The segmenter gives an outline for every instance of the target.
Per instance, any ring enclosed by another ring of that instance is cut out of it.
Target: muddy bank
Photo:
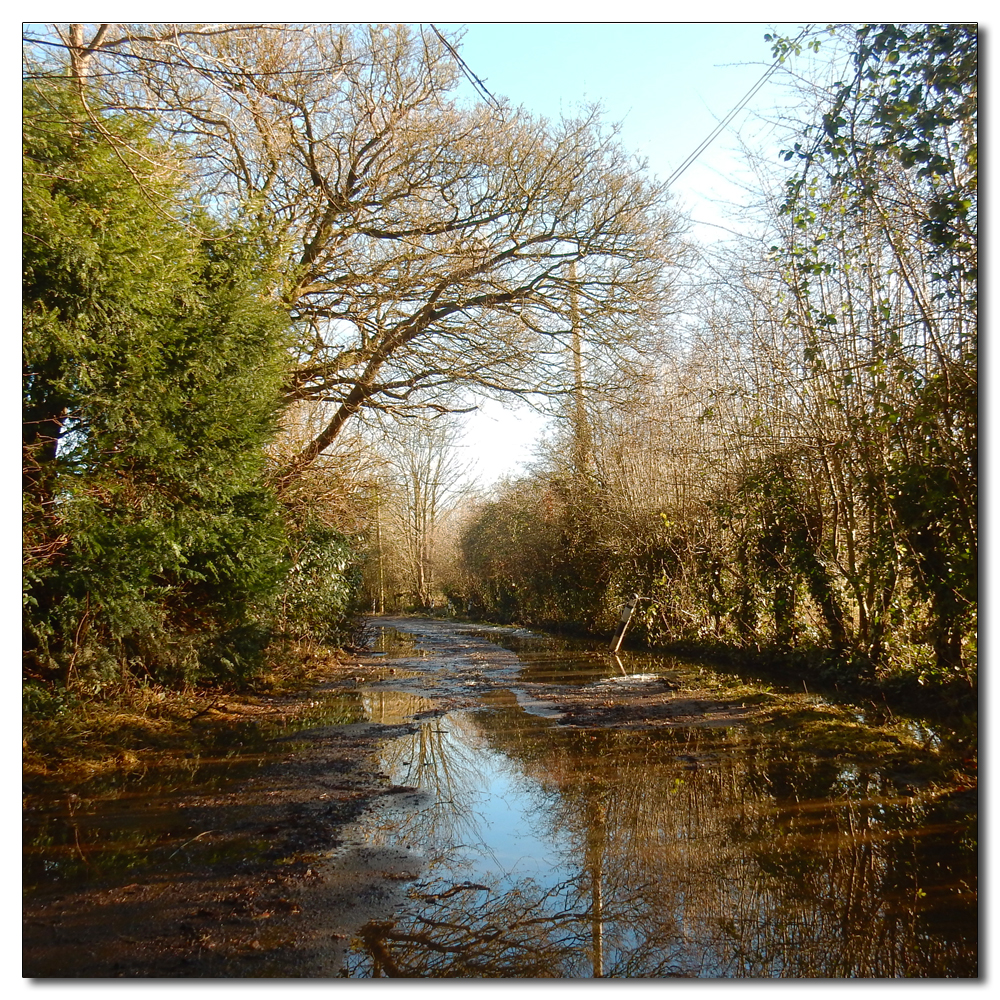
[[[372,648],[324,676],[309,693],[239,705],[232,701],[197,722],[236,735],[216,741],[217,756],[194,760],[187,780],[174,767],[124,784],[92,782],[56,795],[35,790],[26,797],[24,975],[31,977],[288,977],[579,974],[579,949],[559,967],[550,956],[535,955],[536,964],[489,964],[476,950],[511,930],[511,913],[525,910],[525,927],[537,925],[523,888],[500,894],[475,878],[445,878],[432,865],[421,823],[456,824],[467,816],[453,794],[431,796],[417,772],[423,758],[438,768],[463,751],[447,733],[485,711],[493,735],[470,752],[469,765],[493,758],[503,776],[519,754],[553,789],[606,754],[611,765],[605,777],[582,779],[580,796],[661,785],[665,802],[705,778],[699,810],[710,806],[716,785],[747,732],[755,734],[754,761],[776,740],[783,758],[808,742],[807,767],[782,776],[804,790],[810,769],[830,771],[843,786],[853,772],[878,767],[888,809],[902,809],[898,823],[910,823],[911,802],[943,819],[974,807],[974,778],[954,772],[956,757],[936,753],[936,733],[858,721],[815,698],[789,697],[704,670],[669,670],[654,658],[611,659],[601,650],[566,649],[512,629],[495,630],[424,619],[373,620]],[[441,941],[434,937],[468,896],[474,939]],[[656,947],[656,975],[706,975],[669,952],[665,937]],[[762,787],[751,792],[767,811],[773,794]],[[645,900],[649,914],[665,913],[663,900]],[[369,817],[402,816],[403,837],[393,824]],[[634,807],[648,810],[653,799],[644,791]],[[664,887],[674,865],[649,883]],[[705,825],[701,819],[678,842],[686,842]],[[594,807],[602,817],[613,801],[603,798]],[[410,904],[412,925],[397,920]],[[531,953],[530,934],[517,947]]]
[[[154,759],[135,772],[134,754],[129,773],[65,787],[31,776],[24,800],[25,828],[23,975],[28,977],[185,976],[335,976],[342,966],[342,948],[365,924],[389,916],[405,884],[417,874],[408,852],[344,842],[345,831],[362,810],[381,797],[405,797],[412,789],[392,785],[373,757],[383,742],[416,730],[410,719],[432,717],[472,701],[467,665],[448,667],[446,648],[439,662],[428,663],[432,673],[396,672],[377,650],[332,667],[313,689],[300,695],[261,699],[224,698],[194,724],[217,731],[218,757],[196,756],[188,771],[173,758],[159,770]],[[517,658],[496,648],[492,659],[513,670]],[[402,695],[403,710],[387,716],[384,699]]]
[[[393,851],[345,850],[332,870],[326,856],[341,843],[337,834],[375,797],[401,794],[370,762],[378,741],[406,731],[406,726],[343,725],[313,738],[278,737],[268,752],[219,764],[206,788],[197,782],[149,793],[142,782],[128,794],[68,794],[63,801],[29,797],[25,805],[28,831],[26,882],[32,882],[24,903],[23,975],[37,977],[335,975],[338,968],[337,942],[346,940],[368,921],[391,911],[398,877],[405,871],[405,859]],[[54,850],[51,831],[62,828],[62,846]]]

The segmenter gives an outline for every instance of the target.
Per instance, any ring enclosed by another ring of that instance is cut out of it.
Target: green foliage
[[[501,620],[580,629],[602,628],[608,613],[608,590],[613,574],[613,549],[602,521],[600,491],[588,477],[553,474],[509,486],[495,503],[486,504],[465,530],[461,544],[469,584],[467,597],[483,612]]]
[[[912,573],[914,589],[929,605],[928,631],[940,672],[964,676],[971,659],[962,646],[974,641],[977,625],[978,579],[978,448],[974,422],[955,419],[976,406],[975,385],[966,383],[963,390],[973,398],[963,401],[953,399],[960,389],[938,377],[922,388],[914,408],[919,417],[907,431],[888,476],[893,508]]]
[[[784,211],[805,225],[811,166],[820,167],[848,193],[855,207],[873,197],[890,162],[913,174],[921,195],[920,228],[930,255],[943,263],[939,276],[947,285],[947,294],[962,296],[972,309],[977,303],[978,110],[978,30],[976,24],[865,24],[856,29],[852,43],[853,77],[836,85],[829,107],[807,131],[808,142],[795,144],[784,156],[803,160],[803,170],[788,182]],[[785,58],[793,49],[787,40],[775,39],[774,54]]]
[[[820,116],[784,156],[800,166],[787,185],[783,212],[790,225],[784,246],[772,248],[784,263],[792,303],[787,319],[804,341],[804,373],[836,413],[812,446],[824,459],[834,518],[848,530],[822,540],[826,565],[837,565],[855,609],[851,643],[858,654],[883,662],[888,628],[910,632],[916,644],[932,646],[936,671],[974,683],[978,464],[977,326],[978,36],[973,24],[868,24],[845,30],[853,73],[835,86]],[[776,39],[775,54],[786,58],[795,47]]]
[[[361,576],[353,541],[334,528],[310,518],[305,524],[289,530],[290,559],[291,567],[283,586],[279,624],[285,633],[297,639],[309,639],[322,643],[336,644],[343,641],[350,629],[352,608],[360,590]]]
[[[87,662],[95,678],[109,673],[95,664],[107,650],[118,670],[160,671],[182,681],[218,672],[245,673],[252,658],[245,632],[239,633],[239,657],[197,652],[238,633],[271,598],[283,574],[283,532],[275,499],[264,480],[264,446],[274,433],[285,357],[285,321],[266,296],[266,261],[255,253],[253,235],[220,232],[184,196],[181,163],[146,138],[147,126],[135,117],[89,115],[69,88],[53,85],[26,88],[24,112],[24,465],[26,666],[41,677],[78,675]],[[171,651],[172,638],[200,631],[215,638],[180,644],[187,652]]]

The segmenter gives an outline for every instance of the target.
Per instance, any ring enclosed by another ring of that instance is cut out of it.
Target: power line
[[[762,87],[782,62],[782,57],[778,57],[740,101],[702,142],[681,164],[670,176],[665,183],[667,187],[673,184],[726,127]],[[813,25],[807,24],[793,44],[797,43],[805,36]]]
[[[432,22],[430,26],[440,40],[452,54],[464,74],[478,92],[499,108],[500,104],[497,100],[488,90],[483,82],[473,72],[455,49],[442,34]]]

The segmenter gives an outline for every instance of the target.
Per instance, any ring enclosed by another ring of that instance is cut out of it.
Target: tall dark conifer
[[[109,676],[139,656],[145,670],[187,675],[233,667],[238,658],[226,644],[252,621],[251,608],[270,597],[282,574],[282,529],[274,496],[264,484],[264,446],[274,432],[287,347],[283,315],[270,304],[263,283],[265,264],[250,237],[218,232],[185,199],[180,161],[147,139],[148,124],[134,117],[92,115],[67,86],[28,86],[24,102],[24,260],[23,317],[24,376],[25,636],[28,674],[41,677]],[[194,636],[182,655],[166,655],[166,635]]]

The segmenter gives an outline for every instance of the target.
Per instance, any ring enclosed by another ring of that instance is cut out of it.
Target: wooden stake
[[[621,628],[612,639],[611,648],[611,653],[616,655],[619,650],[629,623],[636,607],[639,601],[639,596],[635,594],[632,600],[623,605],[620,618]]]

